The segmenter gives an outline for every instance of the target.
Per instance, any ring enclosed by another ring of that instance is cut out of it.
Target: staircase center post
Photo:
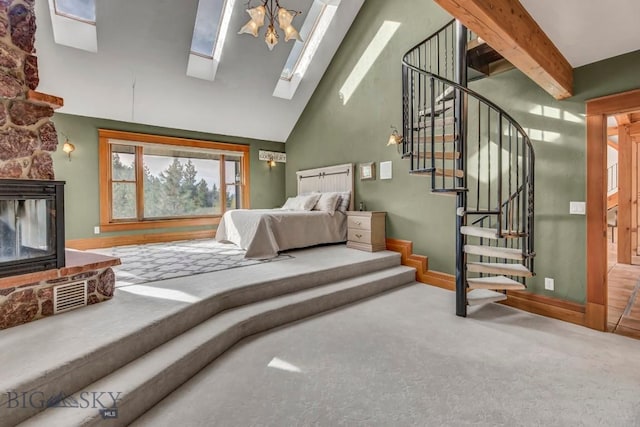
[[[467,311],[465,256],[464,252],[465,236],[461,234],[461,227],[466,224],[467,194],[464,190],[457,193],[456,220],[456,315],[466,317]],[[466,135],[468,119],[467,115],[466,94],[457,88],[456,93],[455,113],[457,118],[456,125],[460,155],[455,168],[464,172],[462,178],[456,178],[458,188],[467,188],[466,154],[467,150],[467,140]],[[456,38],[455,75],[456,83],[467,88],[467,28],[456,19]]]

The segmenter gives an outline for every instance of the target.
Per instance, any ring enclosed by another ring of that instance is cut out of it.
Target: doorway
[[[640,248],[638,230],[640,211],[638,207],[640,188],[640,152],[638,144],[640,140],[640,90],[594,99],[587,102],[587,296],[585,319],[587,326],[600,330],[613,332],[640,338]]]

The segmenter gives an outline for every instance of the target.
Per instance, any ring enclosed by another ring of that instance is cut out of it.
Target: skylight
[[[213,81],[215,77],[221,57],[224,44],[234,6],[236,0],[199,0],[187,70],[187,75],[193,77]]]
[[[218,35],[223,7],[225,2],[224,0],[199,0],[191,47],[192,54],[200,55],[205,57],[212,58],[215,43]]]
[[[63,16],[85,22],[95,24],[96,20],[95,5],[95,0],[54,0],[54,5],[56,13]]]
[[[281,79],[290,80],[294,73],[300,59],[305,49],[310,44],[308,43],[316,28],[320,17],[326,7],[326,4],[317,0],[313,2],[313,3],[308,13],[300,32],[300,36],[303,41],[296,41],[291,51],[281,75]],[[308,25],[308,22],[313,23],[312,25]]]
[[[301,29],[300,34],[303,42],[297,41],[293,47],[274,91],[273,96],[285,99],[292,99],[314,56],[321,44],[342,0],[314,0]]]

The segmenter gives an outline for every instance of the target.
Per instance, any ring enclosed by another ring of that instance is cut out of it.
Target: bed
[[[344,164],[327,167],[312,169],[296,172],[298,196],[295,200],[289,199],[282,209],[242,209],[229,211],[224,214],[216,232],[216,241],[232,242],[246,251],[245,258],[266,259],[276,257],[278,253],[285,250],[346,241],[347,232],[345,211],[353,209],[354,191],[353,164]],[[332,197],[331,194],[340,193],[339,204],[343,206],[333,212],[329,209],[325,210],[313,210],[308,206],[299,206],[295,203],[304,200],[308,205],[313,197],[307,197],[318,193],[323,194],[316,199],[318,206]]]

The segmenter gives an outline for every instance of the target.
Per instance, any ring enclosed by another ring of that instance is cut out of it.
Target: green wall
[[[67,240],[127,234],[196,230],[206,228],[202,227],[144,230],[135,232],[121,232],[103,233],[99,236],[93,235],[94,226],[99,226],[99,184],[98,161],[98,129],[108,129],[222,142],[250,144],[250,192],[252,208],[272,208],[284,204],[284,189],[285,169],[284,164],[278,163],[271,171],[266,163],[258,160],[258,150],[285,151],[282,143],[255,140],[137,124],[56,113],[53,118],[58,132],[60,144],[53,156],[56,179],[66,180],[65,195],[65,223]],[[70,161],[62,151],[63,135],[67,135],[76,148]]]
[[[356,181],[356,203],[363,199],[368,209],[387,211],[387,236],[414,241],[414,252],[428,256],[431,270],[454,273],[455,206],[453,198],[429,193],[429,181],[408,175],[408,167],[393,147],[385,147],[391,124],[401,127],[401,60],[403,53],[445,24],[450,18],[433,1],[407,0],[401,3],[378,0],[367,0],[286,144],[288,163],[285,192],[290,195],[296,192],[295,170],[346,162],[393,161],[393,180]],[[503,107],[529,132],[536,151],[536,277],[529,281],[529,291],[583,303],[585,298],[586,221],[584,216],[569,215],[569,201],[585,201],[585,135],[584,100],[640,87],[640,53],[636,52],[575,69],[575,96],[565,101],[556,101],[516,69],[475,83],[471,87]],[[399,28],[365,75],[346,105],[340,100],[339,91],[385,20],[400,22]],[[544,277],[555,278],[555,292],[544,291]]]

